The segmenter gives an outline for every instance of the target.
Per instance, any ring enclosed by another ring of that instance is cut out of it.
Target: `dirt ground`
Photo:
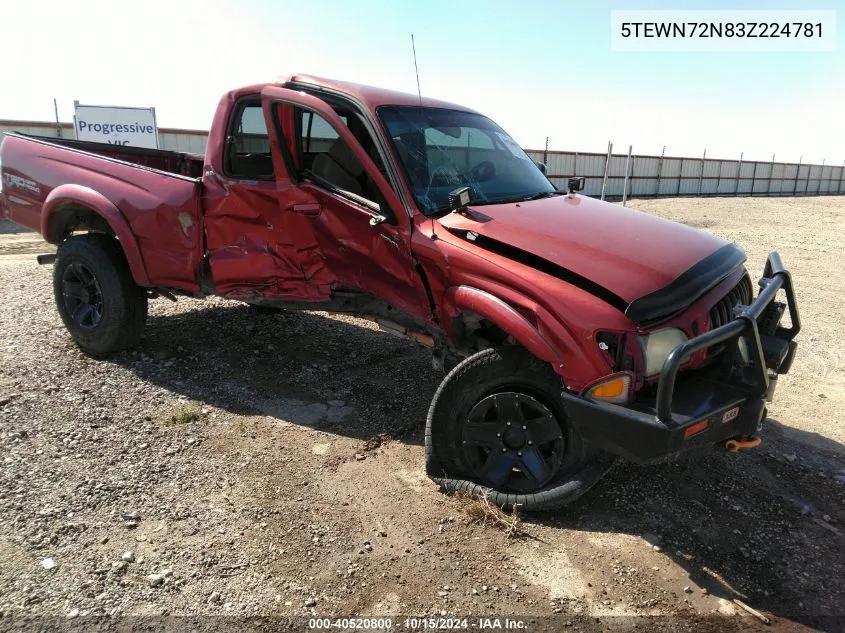
[[[761,448],[736,455],[708,451],[672,464],[645,468],[622,464],[575,505],[555,513],[522,517],[522,533],[513,539],[497,528],[471,523],[464,501],[441,494],[423,475],[423,427],[427,407],[438,381],[427,351],[354,318],[316,313],[258,313],[241,304],[217,300],[152,301],[146,336],[138,349],[107,361],[92,361],[74,347],[53,306],[50,267],[38,267],[33,254],[50,250],[33,235],[0,231],[0,377],[0,630],[28,630],[28,626],[80,627],[97,619],[99,626],[196,630],[309,628],[308,617],[393,616],[393,628],[406,630],[405,616],[461,616],[476,631],[511,619],[530,631],[677,630],[845,631],[845,343],[841,261],[845,253],[845,197],[808,198],[633,200],[631,206],[708,230],[745,246],[753,279],[760,275],[768,250],[778,249],[793,273],[803,325],[793,371],[780,379]],[[736,605],[734,598],[765,614],[770,627]]]

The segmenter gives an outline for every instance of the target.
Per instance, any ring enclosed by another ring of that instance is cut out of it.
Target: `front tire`
[[[102,357],[131,347],[139,342],[147,317],[148,304],[146,291],[135,284],[119,243],[111,236],[94,233],[70,237],[60,245],[54,265],[53,274],[54,296],[60,316],[77,345],[88,355]]]
[[[464,360],[448,374],[434,396],[428,415],[426,431],[426,465],[429,476],[449,492],[464,491],[478,497],[484,496],[497,505],[505,507],[518,506],[525,510],[550,510],[569,503],[592,487],[615,462],[610,456],[587,447],[569,424],[559,396],[563,384],[550,366],[518,347],[483,350]]]

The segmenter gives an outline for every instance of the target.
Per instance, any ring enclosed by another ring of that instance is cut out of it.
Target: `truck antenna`
[[[411,36],[413,56],[414,58],[415,69],[417,86],[418,90],[418,94],[420,103],[420,107],[422,107],[421,91],[420,89],[419,76],[415,46],[414,36],[412,32]]]
[[[415,42],[413,33],[411,34],[412,48],[415,68],[416,80],[417,84],[420,107],[422,107],[422,100],[419,80],[419,76],[416,52],[415,47]],[[432,217],[431,219],[432,225],[432,237],[434,240],[438,240],[435,227],[436,219]]]

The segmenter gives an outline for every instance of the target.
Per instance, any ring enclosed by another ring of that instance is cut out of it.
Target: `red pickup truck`
[[[619,456],[642,464],[667,459],[693,447],[721,444],[733,450],[755,445],[778,374],[790,369],[800,325],[791,280],[777,253],[770,255],[755,299],[741,248],[700,230],[577,194],[579,179],[571,178],[568,191],[558,191],[511,137],[491,120],[465,107],[407,94],[296,74],[281,83],[249,86],[225,94],[215,114],[205,156],[10,134],[1,147],[4,214],[59,246],[56,256],[41,256],[41,263],[52,262],[56,307],[80,349],[97,357],[130,347],[142,337],[149,298],[216,295],[270,308],[330,310],[361,315],[431,348],[436,367],[453,366],[433,398],[426,425],[426,466],[428,475],[448,491],[465,490],[499,504],[546,510],[570,502],[596,482]],[[788,306],[789,326],[780,323]],[[787,303],[774,300],[781,289]]]

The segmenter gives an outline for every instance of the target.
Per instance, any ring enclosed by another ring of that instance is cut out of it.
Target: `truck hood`
[[[472,206],[463,214],[452,213],[440,219],[440,224],[453,235],[536,268],[545,268],[568,281],[579,282],[588,290],[623,309],[633,307],[635,300],[649,298],[652,307],[661,300],[661,291],[677,300],[680,292],[690,302],[714,285],[746,258],[740,249],[711,234],[636,210],[578,195],[569,195],[516,203]],[[647,317],[655,317],[660,310],[651,310]]]

